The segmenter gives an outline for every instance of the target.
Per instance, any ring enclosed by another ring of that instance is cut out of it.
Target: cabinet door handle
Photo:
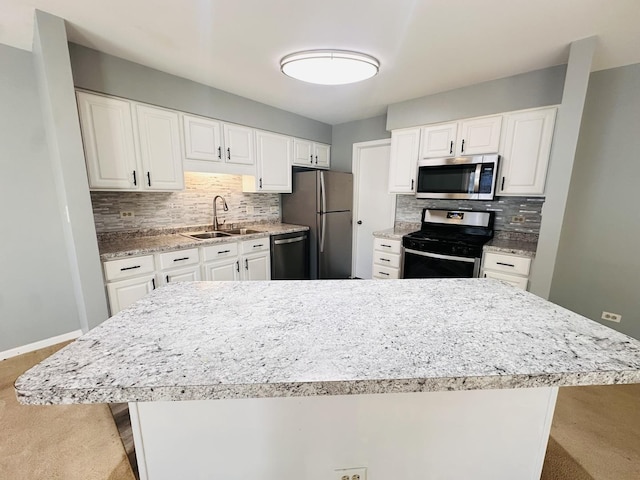
[[[451,141],[450,144],[450,152],[448,153],[452,154],[453,152],[453,143],[455,142]]]
[[[248,259],[245,259],[245,269],[247,270],[249,269],[248,264]]]
[[[220,159],[222,158],[221,147],[220,145],[218,148],[218,158]]]
[[[155,290],[156,288],[155,280],[156,279],[152,278],[152,289]]]
[[[150,188],[151,184],[150,173],[148,170],[147,175],[148,185]]]
[[[137,186],[137,183],[136,172],[134,169],[133,174],[133,182],[134,186]]]
[[[230,148],[227,148],[227,158],[230,160],[231,159]]]
[[[411,190],[415,189],[414,188],[414,184],[415,180],[413,178],[411,181]]]
[[[318,163],[318,156],[316,155],[315,158],[315,162],[317,166]]]
[[[515,266],[514,264],[510,264],[501,262],[495,262],[499,265],[510,267],[514,268]]]
[[[310,155],[310,163],[313,164],[313,155]]]
[[[461,146],[461,153],[464,153],[464,147],[465,141],[463,138]]]
[[[166,275],[165,279],[166,277],[166,283],[169,283],[170,281],[170,279],[168,275]]]
[[[221,254],[230,253],[230,250],[222,250],[224,251],[219,251],[218,254]]]
[[[190,258],[188,257],[181,257],[183,258],[178,258],[172,260],[175,262],[187,260]]]
[[[262,189],[262,178],[260,178],[259,181],[259,188]]]
[[[142,267],[139,265],[135,265],[137,266],[124,267],[119,270],[124,271],[131,270],[135,269],[140,268]]]
[[[505,179],[504,175],[502,178],[501,185],[501,190],[504,190]]]
[[[236,261],[236,270],[239,274],[240,269],[239,265],[239,261]]]

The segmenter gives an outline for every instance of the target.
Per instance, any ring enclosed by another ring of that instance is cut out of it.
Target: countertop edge
[[[225,399],[299,397],[368,394],[378,394],[503,389],[622,384],[640,383],[640,371],[629,370],[623,371],[581,372],[542,374],[466,376],[443,378],[395,379],[340,381],[298,382],[266,384],[242,385],[180,386],[73,389],[54,389],[27,391],[21,391],[16,385],[16,394],[19,402],[24,405],[81,404],[164,401],[214,400]]]

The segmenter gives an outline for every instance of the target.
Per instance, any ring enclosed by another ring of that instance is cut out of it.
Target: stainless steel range
[[[403,236],[404,255],[403,278],[470,278],[479,276],[483,245],[493,237],[494,212],[465,211],[451,210],[437,210],[424,208],[422,214],[422,224],[420,230]]]

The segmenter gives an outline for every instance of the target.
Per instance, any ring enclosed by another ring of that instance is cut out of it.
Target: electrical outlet
[[[337,469],[336,472],[336,480],[366,480],[366,467],[353,467],[355,468]]]
[[[517,215],[519,216],[512,216],[511,220],[513,224],[514,223],[524,223],[525,221],[525,217],[521,215]]]
[[[123,219],[131,219],[135,217],[134,212],[132,211],[121,211],[120,213],[120,217]]]
[[[619,314],[612,313],[604,311],[603,310],[601,317],[601,319],[619,323],[621,322],[622,316]]]
[[[249,214],[254,214],[254,206],[246,206],[246,213]]]

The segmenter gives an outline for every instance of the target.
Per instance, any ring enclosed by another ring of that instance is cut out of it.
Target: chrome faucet
[[[218,221],[217,214],[217,199],[221,199],[223,203],[223,211],[228,211],[229,209],[225,199],[221,196],[220,195],[216,195],[213,200],[213,227],[214,231],[218,230],[220,225]],[[226,222],[224,221],[221,223],[223,224]]]

